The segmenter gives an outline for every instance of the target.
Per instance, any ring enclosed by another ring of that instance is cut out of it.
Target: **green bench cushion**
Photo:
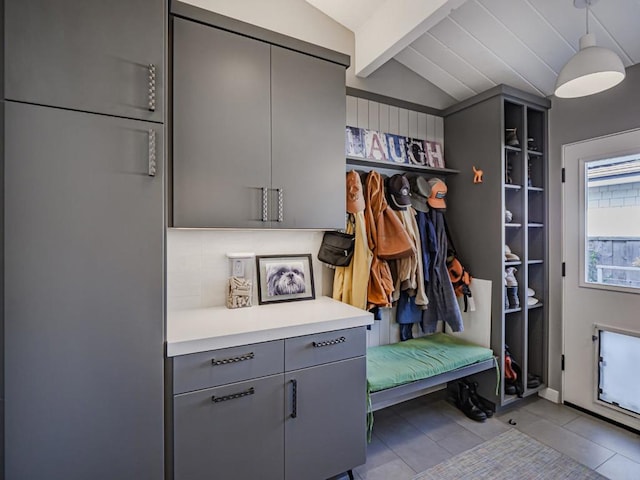
[[[495,356],[492,350],[466,341],[454,336],[443,333],[434,334],[393,344],[371,347],[367,348],[367,376],[369,392],[375,392],[434,376],[475,363],[491,359]]]

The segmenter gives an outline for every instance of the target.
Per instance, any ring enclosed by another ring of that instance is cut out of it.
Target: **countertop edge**
[[[245,345],[302,336],[370,325],[374,322],[372,313],[343,304],[346,308],[340,313],[334,312],[327,312],[327,318],[319,321],[294,323],[263,328],[253,331],[235,331],[227,333],[218,331],[214,332],[208,332],[204,328],[201,336],[173,340],[167,339],[166,346],[166,357],[171,357]]]

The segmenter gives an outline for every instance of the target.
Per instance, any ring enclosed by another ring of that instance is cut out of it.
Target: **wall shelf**
[[[461,172],[458,170],[447,168],[436,168],[424,166],[380,161],[346,156],[346,163],[347,165],[389,169],[410,172],[416,172],[435,175],[433,176],[457,174]]]

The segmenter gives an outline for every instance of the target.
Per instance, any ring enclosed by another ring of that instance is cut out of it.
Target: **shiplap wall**
[[[443,118],[438,116],[411,110],[352,96],[346,96],[346,125],[350,126],[375,130],[380,132],[439,142],[444,149],[444,125]],[[368,346],[383,345],[400,341],[400,334],[399,327],[395,320],[395,308],[381,309],[381,320],[375,321],[368,333]],[[414,331],[414,336],[422,335],[415,326]]]
[[[419,139],[439,142],[444,149],[444,127],[443,118],[438,116],[402,108],[365,99],[351,96],[346,96],[346,102],[347,126],[371,129],[386,133],[396,134]]]

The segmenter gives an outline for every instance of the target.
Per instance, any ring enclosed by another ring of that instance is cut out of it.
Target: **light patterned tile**
[[[449,435],[437,441],[437,444],[449,451],[453,456],[466,451],[486,441],[482,438],[463,428],[460,431]]]
[[[563,405],[554,403],[539,397],[537,400],[526,404],[523,408],[529,412],[544,418],[559,425],[564,425],[580,416],[578,412],[571,408]]]
[[[604,447],[614,451],[640,464],[640,436],[608,423],[589,416],[579,416],[579,417],[563,426],[565,428]],[[639,474],[637,478],[640,478]]]
[[[614,452],[599,445],[576,434],[567,430],[556,424],[546,420],[541,420],[522,428],[522,431],[528,435],[583,464],[588,467],[594,469],[599,466],[614,455]]]
[[[619,454],[616,454],[596,469],[596,471],[612,480],[636,480],[640,478],[640,464],[633,461]]]
[[[413,478],[417,472],[413,470],[405,463],[402,460],[398,459],[368,470],[356,469],[356,472],[362,480],[409,480]]]
[[[508,410],[507,412],[499,414],[497,418],[504,423],[512,426],[520,430],[525,427],[542,419],[542,417],[530,412],[522,407],[518,409]]]

